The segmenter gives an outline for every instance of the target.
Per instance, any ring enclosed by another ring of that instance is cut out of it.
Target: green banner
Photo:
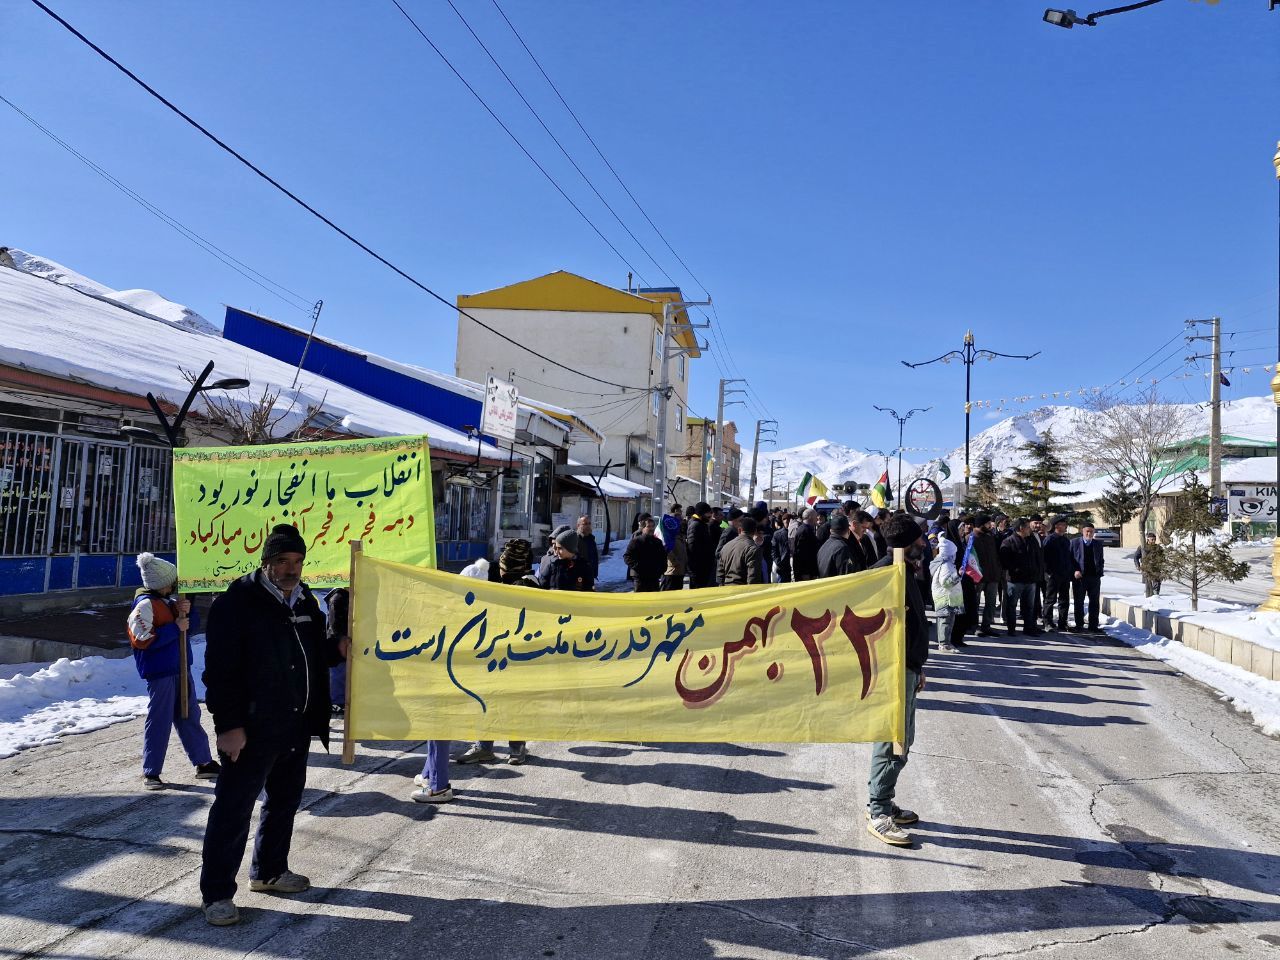
[[[308,546],[303,580],[318,588],[347,585],[350,565],[350,541],[360,540],[370,556],[418,566],[436,567],[435,530],[428,437],[420,436],[236,447],[181,448],[174,450],[174,487],[179,583],[184,591],[210,592],[222,589],[242,575],[260,566],[262,544],[274,525],[287,522],[298,528]]]

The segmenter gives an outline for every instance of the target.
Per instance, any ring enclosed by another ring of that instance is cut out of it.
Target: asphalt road
[[[421,767],[420,744],[363,745],[354,769],[316,748],[290,866],[312,877],[314,889],[295,899],[240,892],[244,920],[238,928],[210,928],[198,910],[199,850],[210,792],[173,753],[166,774],[181,786],[159,794],[137,790],[141,722],[123,724],[0,760],[0,956],[67,958],[485,958],[991,958],[1280,958],[1280,742],[1264,737],[1209,690],[1109,639],[1049,636],[986,641],[931,663],[916,748],[900,785],[899,802],[921,812],[915,849],[890,849],[862,829],[868,747],[857,745],[534,744],[530,765],[455,769],[456,804],[434,808],[409,803],[410,779]]]

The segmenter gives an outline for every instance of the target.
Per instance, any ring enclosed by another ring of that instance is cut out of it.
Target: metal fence
[[[174,550],[175,538],[172,505],[171,455],[168,449],[26,431],[0,430],[0,557],[32,557],[80,554],[99,555],[144,551],[165,552]]]

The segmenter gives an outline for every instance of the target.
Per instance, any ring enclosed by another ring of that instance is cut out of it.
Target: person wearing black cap
[[[1055,629],[1055,606],[1057,611],[1056,628],[1059,632],[1067,631],[1068,605],[1075,568],[1070,539],[1067,535],[1068,522],[1066,516],[1056,516],[1052,523],[1053,531],[1045,541],[1043,551],[1046,576],[1045,601],[1043,611],[1043,629],[1049,631]]]
[[[717,568],[716,577],[716,585],[724,585],[721,573],[720,561],[724,548],[738,538],[741,530],[741,522],[744,516],[743,511],[736,507],[731,507],[727,515],[727,523],[719,537],[715,552]]]
[[[906,617],[906,732],[901,754],[895,754],[895,743],[874,743],[868,789],[869,799],[866,815],[868,832],[884,842],[896,846],[912,846],[912,838],[901,828],[919,821],[916,812],[899,807],[894,801],[899,775],[907,763],[909,751],[914,739],[917,694],[925,685],[924,665],[929,653],[929,627],[923,601],[915,578],[908,575],[906,579],[905,611]],[[922,532],[913,519],[905,515],[888,518],[882,529],[888,551],[872,568],[888,567],[893,561],[893,549],[908,549],[921,539]]]
[[[829,531],[828,539],[819,548],[817,562],[819,579],[843,575],[861,571],[866,564],[860,547],[850,537],[851,527],[849,519],[843,512],[837,511],[832,514],[827,522]]]
[[[709,527],[711,508],[705,501],[701,501],[692,508],[693,512],[687,526],[687,532],[689,588],[693,589],[713,586],[715,582],[716,560],[716,542]]]
[[[973,550],[977,557],[983,580],[978,586],[978,595],[983,605],[981,620],[976,632],[978,636],[992,636],[994,632],[995,615],[1001,599],[1000,584],[1003,572],[999,557],[999,548],[994,532],[994,518],[984,513],[974,517],[973,538]]]
[[[327,669],[349,656],[350,637],[329,636],[318,603],[301,577],[307,546],[295,526],[276,525],[263,543],[260,569],[236,580],[214,601],[207,621],[204,684],[222,763],[204,839],[200,886],[207,922],[221,926],[236,923],[240,918],[233,900],[255,801],[266,790],[250,868],[250,890],[293,895],[309,889],[309,879],[289,870],[288,858],[295,816],[304,790],[310,739],[317,735],[328,748],[330,707]]]

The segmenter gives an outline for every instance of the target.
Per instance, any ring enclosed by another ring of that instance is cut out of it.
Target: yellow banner
[[[428,439],[423,436],[217,448],[182,448],[174,450],[174,488],[179,578],[184,591],[216,591],[259,566],[262,544],[274,525],[287,522],[298,528],[307,544],[306,581],[321,588],[348,584],[351,541],[362,541],[367,552],[414,565],[436,566],[435,533]]]
[[[905,740],[904,566],[896,566],[838,578],[793,584],[625,594],[560,592],[496,584],[358,555],[353,593],[348,740],[499,739],[558,741],[793,742],[877,742]]]

